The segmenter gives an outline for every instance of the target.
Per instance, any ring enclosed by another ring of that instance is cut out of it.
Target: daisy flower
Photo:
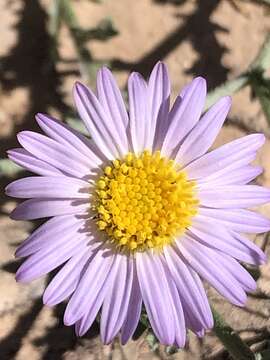
[[[100,329],[102,342],[108,345],[120,332],[123,345],[132,337],[139,322],[142,306],[145,307],[152,329],[162,344],[184,347],[187,328],[200,336],[213,327],[213,317],[202,282],[202,278],[233,304],[244,307],[247,292],[255,291],[256,283],[238,261],[259,265],[266,261],[265,254],[242,233],[261,233],[270,230],[270,221],[248,208],[270,201],[270,191],[258,185],[246,185],[263,171],[260,167],[250,165],[265,140],[262,134],[248,135],[208,152],[224,122],[231,104],[230,97],[223,97],[201,117],[206,97],[206,81],[199,76],[181,91],[170,110],[170,84],[166,66],[159,62],[154,68],[147,83],[139,73],[132,73],[128,79],[129,113],[112,74],[106,67],[98,72],[96,94],[80,83],[75,83],[74,100],[79,114],[89,132],[91,140],[68,126],[46,115],[38,114],[37,121],[45,135],[29,131],[18,133],[18,140],[22,147],[9,151],[9,157],[16,163],[40,176],[32,176],[12,182],[5,190],[9,196],[28,199],[18,205],[11,215],[13,219],[26,220],[50,217],[17,249],[16,256],[26,258],[15,276],[19,282],[29,282],[61,266],[43,294],[44,303],[50,306],[68,300],[63,322],[67,325],[75,324],[76,333],[80,336],[87,332],[100,311]]]

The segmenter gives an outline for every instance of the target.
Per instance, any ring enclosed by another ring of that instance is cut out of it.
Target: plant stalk
[[[238,360],[256,360],[255,354],[251,351],[249,347],[245,344],[238,334],[228,325],[217,311],[212,307],[212,311],[214,319],[214,326],[213,330],[216,335],[222,343],[233,359]]]

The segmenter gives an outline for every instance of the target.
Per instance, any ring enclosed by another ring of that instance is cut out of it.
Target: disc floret
[[[96,189],[97,199],[95,207],[97,214],[97,225],[99,229],[106,232],[111,242],[118,247],[130,251],[142,251],[152,248],[161,248],[165,245],[169,244],[191,224],[191,220],[197,211],[198,201],[195,197],[195,183],[188,180],[184,171],[178,171],[174,162],[161,156],[159,150],[152,154],[145,150],[139,157],[129,152],[123,160],[114,160],[110,166],[106,166],[103,170],[103,175],[96,181]]]

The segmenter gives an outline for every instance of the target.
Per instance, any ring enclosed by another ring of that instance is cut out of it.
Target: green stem
[[[238,91],[244,87],[248,84],[249,78],[247,74],[243,74],[242,76],[241,74],[238,78],[226,82],[209,93],[208,94],[206,101],[205,110],[206,110],[211,107],[214,103],[216,103],[219,98],[223,96],[230,95],[231,95]]]
[[[252,64],[250,68],[253,69],[260,70],[263,72],[267,71],[269,69],[270,63],[270,35],[269,33],[266,37],[266,39],[263,44],[258,55],[255,60]],[[270,0],[269,3],[270,5]]]
[[[268,349],[269,350],[265,350],[260,353],[256,354],[255,357],[256,360],[269,360],[270,358],[270,350]]]
[[[50,10],[50,14],[49,21],[48,30],[50,35],[51,41],[51,59],[53,64],[59,59],[58,48],[58,40],[60,27],[61,23],[60,2],[59,0],[53,0]]]
[[[8,159],[0,159],[0,176],[13,177],[17,175],[20,172],[24,170],[23,168],[17,165],[10,160]]]
[[[91,53],[86,47],[84,41],[81,36],[80,27],[76,16],[73,10],[69,0],[59,0],[61,4],[61,10],[63,15],[63,19],[67,26],[69,30],[75,46],[76,50],[78,54],[80,66],[80,70],[82,77],[85,81],[90,83],[93,78],[93,72],[95,72],[91,65],[93,59]]]
[[[270,6],[270,0],[253,0],[253,2],[258,3],[260,5]],[[252,3],[252,0],[251,1]]]
[[[211,106],[222,96],[231,95],[238,91],[247,85],[250,81],[252,75],[254,71],[258,72],[259,71],[263,73],[270,67],[270,34],[268,34],[264,43],[260,50],[258,55],[254,61],[250,66],[248,71],[242,74],[235,79],[226,82],[209,93],[207,97],[205,109],[206,110]]]
[[[222,343],[233,359],[238,360],[256,360],[255,354],[251,351],[249,347],[245,344],[238,334],[225,322],[221,316],[216,310],[212,308],[212,311],[214,319],[214,327],[213,331]]]

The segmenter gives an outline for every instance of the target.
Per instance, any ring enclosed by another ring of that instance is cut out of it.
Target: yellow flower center
[[[159,151],[152,154],[145,150],[139,157],[131,153],[127,154],[124,160],[114,160],[111,165],[104,168],[104,174],[96,181],[96,189],[97,199],[95,207],[97,215],[97,225],[99,229],[106,232],[110,241],[121,250],[126,250],[130,252],[147,250],[153,248],[161,249],[164,245],[169,244],[191,224],[191,219],[197,212],[198,201],[194,195],[194,189],[195,183],[188,180],[184,171],[177,171],[174,161],[161,157]]]

